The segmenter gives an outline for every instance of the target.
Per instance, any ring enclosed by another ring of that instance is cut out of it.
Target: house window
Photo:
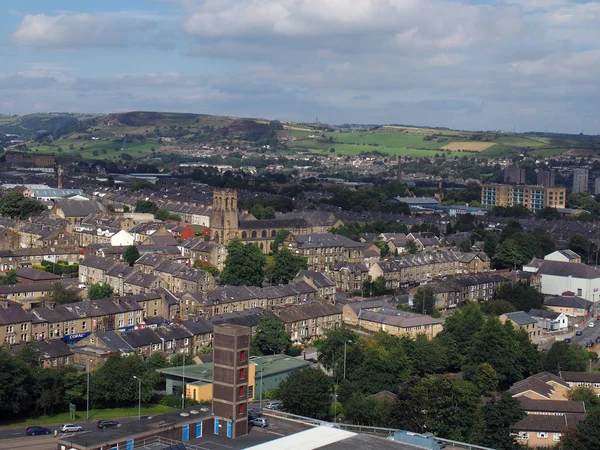
[[[244,414],[244,405],[243,403],[238,405],[238,414]]]
[[[28,324],[24,323],[25,324],[21,324],[21,331],[26,331],[28,328]]]
[[[239,370],[239,379],[241,380],[245,378],[245,370],[246,369],[242,368],[240,369]]]
[[[248,386],[248,398],[252,398],[253,396],[253,386]]]
[[[581,296],[582,294],[582,289],[577,289],[577,296]]]
[[[238,391],[238,395],[239,397],[243,397],[245,395],[245,391],[244,386],[239,386]]]
[[[246,353],[243,349],[239,354],[239,361],[241,362],[245,362],[246,360]]]
[[[184,341],[184,345],[188,345],[189,343],[189,338],[185,338]]]
[[[119,319],[118,322],[118,327],[123,327],[124,325],[124,321],[123,319]]]
[[[538,432],[537,434],[537,438],[540,439],[547,439],[548,437],[548,433],[546,432]]]
[[[84,320],[82,323],[82,330],[86,330],[86,323]]]
[[[560,433],[553,433],[553,441],[555,442],[559,442],[561,438],[562,434]]]

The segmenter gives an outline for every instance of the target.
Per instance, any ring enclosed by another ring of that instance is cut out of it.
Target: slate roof
[[[167,341],[172,340],[180,340],[185,338],[189,338],[193,337],[193,334],[185,328],[180,326],[181,325],[174,324],[170,325],[166,325],[152,329],[160,338],[164,338],[166,342]]]
[[[290,323],[310,319],[341,314],[341,309],[336,306],[319,302],[312,302],[304,304],[292,306],[284,308],[276,312],[283,323]]]
[[[246,220],[239,222],[239,229],[242,230],[271,229],[307,229],[312,227],[304,218],[294,218],[292,219],[277,219],[255,220]]]
[[[171,235],[167,236],[165,235],[161,235],[157,236],[153,234],[154,235],[150,235],[149,239],[157,246],[166,247],[171,247],[175,246],[175,247],[179,245],[178,241]]]
[[[328,248],[333,247],[356,248],[363,248],[363,243],[356,242],[344,236],[330,233],[323,233],[321,234],[294,235],[294,239],[298,242],[298,247],[303,249],[312,248],[321,248],[325,247]]]
[[[537,324],[537,320],[531,316],[523,311],[516,311],[518,312],[513,312],[502,314],[509,319],[519,325]]]
[[[125,279],[124,283],[135,286],[146,288],[151,288],[154,284],[159,278],[152,274],[146,274],[137,272],[139,273],[134,273]]]
[[[101,208],[97,202],[92,200],[79,200],[66,199],[62,200],[59,200],[56,202],[57,206],[61,209],[66,217],[86,217],[93,213],[93,212],[101,210]]]
[[[189,332],[196,336],[209,333],[212,333],[213,329],[213,323],[205,319],[199,318],[196,320],[192,320],[190,319],[182,321],[182,326],[186,328]]]
[[[569,382],[576,383],[580,382],[587,383],[600,383],[600,373],[594,372],[590,373],[584,372],[560,371],[560,376],[564,381]]]
[[[32,320],[32,316],[23,310],[20,304],[16,302],[8,300],[2,300],[0,303],[0,325],[20,323],[23,322],[28,322]]]
[[[133,348],[122,338],[120,334],[115,331],[109,331],[105,332],[98,332],[97,335],[98,339],[102,341],[109,349],[114,352],[125,353],[129,353],[133,351]]]
[[[368,269],[369,270],[366,264],[362,263],[351,263],[339,262],[334,266],[333,271],[344,271],[346,270],[352,272],[363,272],[361,273],[368,272]]]
[[[538,309],[532,309],[527,313],[531,316],[535,318],[539,318],[552,320],[556,320],[561,314],[561,313],[553,311],[550,311]]]
[[[559,307],[574,308],[590,309],[593,303],[580,297],[574,296],[557,296],[544,300],[544,305],[549,306]]]
[[[563,433],[568,429],[576,426],[579,422],[585,418],[585,414],[544,415],[530,414],[511,427],[513,430],[517,430],[537,432],[552,432]]]
[[[26,284],[6,285],[0,285],[0,295],[5,295],[18,293],[31,292],[35,292],[50,291],[54,283],[50,282],[43,282],[41,283],[30,283]]]
[[[403,328],[430,325],[441,324],[445,321],[442,319],[436,319],[426,315],[419,314],[398,310],[389,310],[385,310],[386,313],[361,310],[359,315],[361,320]]]
[[[259,308],[254,308],[254,309],[235,312],[227,314],[222,314],[214,315],[210,318],[210,322],[214,325],[228,324],[239,325],[250,327],[256,327],[258,324],[262,316],[267,315],[277,318],[272,312],[263,310]]]
[[[568,389],[569,385],[561,378],[549,372],[540,372],[542,373],[535,374],[525,379],[515,383],[510,387],[508,391],[515,395],[521,394],[528,391],[535,392],[545,397],[549,398],[554,391],[554,387],[549,383],[554,382]]]
[[[118,263],[115,262],[115,260],[91,255],[93,256],[87,256],[82,262],[81,260],[80,266],[84,266],[106,271]]]
[[[158,344],[163,343],[159,336],[155,333],[154,329],[148,328],[143,328],[141,329],[134,330],[123,332],[119,332],[120,337],[132,348],[138,348],[154,344]]]
[[[311,279],[311,280],[317,288],[327,287],[331,287],[337,285],[332,280],[328,278],[325,274],[318,272],[307,270],[302,270],[297,274],[296,278],[302,277],[306,277]]]
[[[567,277],[571,276],[575,278],[590,279],[595,279],[600,278],[600,272],[591,267],[581,263],[576,263],[544,260],[540,265],[538,273],[544,275]]]
[[[362,311],[373,310],[384,308],[389,308],[394,306],[390,302],[386,300],[382,300],[378,299],[379,300],[370,300],[350,302],[349,301],[348,306],[356,313],[362,310]]]
[[[531,399],[527,397],[519,397],[518,399],[521,404],[521,409],[527,412],[543,412],[566,413],[579,413],[584,414],[586,410],[584,401],[560,400],[541,400]]]

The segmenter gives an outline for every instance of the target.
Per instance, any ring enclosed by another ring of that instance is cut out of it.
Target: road
[[[595,316],[590,322],[585,322],[576,330],[582,332],[582,336],[573,335],[572,342],[579,344],[585,347],[585,344],[590,341],[593,341],[595,344],[595,340],[600,334],[600,321],[597,321]],[[589,323],[594,323],[595,327],[589,327]]]
[[[24,436],[33,443],[33,439],[41,436],[26,436],[26,432],[27,426],[23,426],[16,428],[0,428],[0,449],[9,448],[7,447],[3,447],[5,439],[23,438]],[[84,430],[89,430],[96,429],[96,421],[85,422],[84,420],[79,422],[71,422],[81,426]],[[45,424],[40,426],[50,429],[51,431],[58,430],[58,436],[61,437],[66,434],[61,433],[59,429],[62,424]],[[128,417],[130,418],[114,419],[121,423],[125,423],[137,420],[137,417]]]

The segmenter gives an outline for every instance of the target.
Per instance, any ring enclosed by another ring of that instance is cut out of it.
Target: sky
[[[1,0],[0,5],[0,113],[11,114],[58,111],[104,113],[138,110],[174,111],[298,121],[330,123],[405,124],[447,127],[466,130],[539,131],[600,134],[600,0],[147,0]]]

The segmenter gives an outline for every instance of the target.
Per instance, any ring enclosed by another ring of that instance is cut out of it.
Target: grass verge
[[[75,420],[71,420],[69,412],[66,412],[53,415],[48,415],[17,420],[4,420],[0,421],[0,428],[7,427],[13,428],[20,427],[27,427],[33,425],[43,425],[85,421],[86,417],[86,410],[75,412]],[[96,409],[91,409],[89,413],[90,422],[102,419],[133,417],[138,415],[138,407],[124,408]],[[141,409],[141,415],[154,415],[167,413],[176,410],[176,408],[158,404],[142,404]]]

